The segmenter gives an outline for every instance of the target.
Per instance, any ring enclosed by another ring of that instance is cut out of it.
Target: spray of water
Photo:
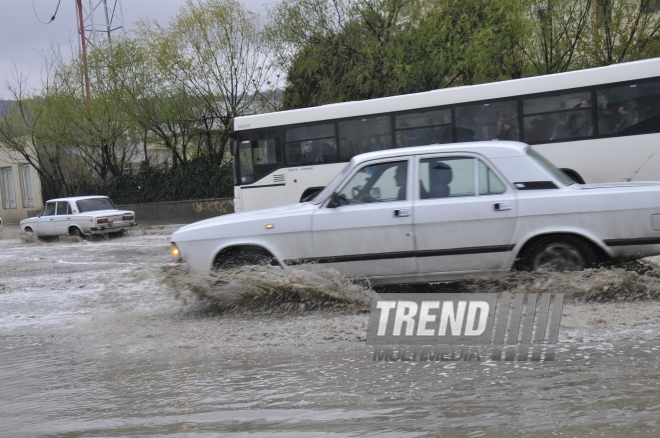
[[[229,270],[205,273],[193,272],[183,266],[166,266],[164,270],[163,282],[178,298],[185,299],[192,297],[207,302],[218,310],[224,312],[291,313],[313,310],[334,310],[356,312],[369,311],[373,295],[372,291],[343,276],[335,269],[283,269],[271,266],[250,266]]]

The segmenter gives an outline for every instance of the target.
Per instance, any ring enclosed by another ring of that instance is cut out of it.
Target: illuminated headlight
[[[173,260],[174,261],[176,262],[181,261],[180,253],[178,247],[175,245],[177,244],[172,243],[170,247],[170,253]]]

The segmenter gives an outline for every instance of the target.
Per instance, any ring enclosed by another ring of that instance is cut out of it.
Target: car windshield
[[[333,192],[336,187],[339,183],[344,177],[347,173],[350,167],[350,162],[342,170],[333,180],[310,201],[314,204],[318,204],[322,202],[329,194]]]
[[[91,199],[78,200],[76,203],[78,207],[80,213],[93,211],[113,209],[117,209],[109,198],[93,198]]]
[[[565,185],[570,185],[575,183],[572,179],[568,177],[565,173],[560,170],[544,157],[529,146],[527,149],[527,154],[532,158],[539,164],[549,173],[558,180]]]

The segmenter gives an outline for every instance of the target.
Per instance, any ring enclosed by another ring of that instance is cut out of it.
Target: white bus
[[[235,162],[235,211],[246,211],[297,202],[306,195],[327,184],[354,155],[374,150],[431,144],[488,140],[518,140],[532,145],[576,181],[591,183],[633,180],[660,180],[660,58],[590,69],[479,85],[450,88],[412,94],[240,117],[235,119],[232,135],[232,151]]]

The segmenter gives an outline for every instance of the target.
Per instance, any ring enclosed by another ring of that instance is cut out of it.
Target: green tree
[[[210,159],[220,164],[224,158],[233,117],[262,111],[263,99],[261,92],[268,85],[275,73],[270,66],[269,55],[261,32],[262,26],[259,16],[247,10],[234,0],[188,0],[168,26],[164,27],[155,22],[142,22],[138,34],[152,56],[165,83],[170,84],[178,95],[192,100],[192,106],[195,110],[201,151]]]

